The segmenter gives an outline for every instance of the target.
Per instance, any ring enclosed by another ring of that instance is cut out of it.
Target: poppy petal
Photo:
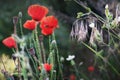
[[[45,6],[41,6],[37,4],[36,4],[29,6],[28,11],[29,16],[33,17],[31,18],[37,21],[39,21],[44,17],[45,17],[48,12],[48,10]]]
[[[23,25],[23,27],[29,30],[34,30],[35,29],[37,25],[36,21],[32,20],[27,20]]]
[[[48,72],[52,69],[52,65],[47,63],[45,63],[44,66],[45,70]]]
[[[52,34],[54,30],[51,28],[44,28],[44,30],[43,28],[41,32],[42,34],[48,36],[46,35],[51,35]]]
[[[42,29],[46,27],[53,28],[58,28],[58,20],[53,16],[46,16],[48,17],[44,17],[41,21],[41,25],[40,26]]]
[[[10,48],[16,48],[16,42],[13,37],[9,36],[11,37],[8,37],[1,42],[7,47]]]

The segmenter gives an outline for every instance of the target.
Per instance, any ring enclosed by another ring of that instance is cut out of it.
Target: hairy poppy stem
[[[34,35],[35,33],[35,40],[36,44],[35,42],[36,46],[36,47],[38,51],[38,55],[37,55],[39,59],[40,63],[42,63],[43,62],[42,57],[41,50],[39,42],[38,35],[37,26],[35,29]]]
[[[21,35],[23,36],[24,34],[23,33],[22,24],[22,20],[21,17],[19,22],[20,24]]]
[[[16,16],[13,17],[14,30],[14,35],[17,35],[17,27],[16,29],[18,21],[18,17]],[[20,79],[21,80],[20,69],[20,58],[18,58],[18,75]],[[18,52],[18,45],[16,43],[16,52]]]
[[[44,47],[43,42],[43,35],[40,35],[39,38],[39,40],[41,48],[41,53],[43,58],[43,62],[46,63],[46,56]]]
[[[19,18],[20,29],[21,35],[21,36],[25,35],[23,33],[22,22],[22,12],[19,12],[18,16]]]
[[[58,64],[59,68],[58,66],[59,69],[61,80],[64,80],[62,79],[63,77],[63,76],[62,72],[60,59],[59,54],[58,47],[56,43],[55,44],[56,52],[57,56],[57,60]],[[52,36],[53,40],[56,40],[54,32],[53,32]]]
[[[54,68],[55,60],[55,52],[56,51],[52,50],[52,48],[51,35],[49,35],[49,53],[50,61],[52,65],[52,69],[50,73],[51,75],[50,76],[50,80],[53,80],[54,77],[54,80],[56,80],[56,72],[54,72]]]

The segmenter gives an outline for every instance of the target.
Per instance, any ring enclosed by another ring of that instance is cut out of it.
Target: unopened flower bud
[[[75,64],[74,60],[71,60],[71,65],[74,66]]]
[[[62,63],[64,61],[64,57],[61,57],[60,60]]]
[[[13,23],[15,26],[18,22],[18,18],[19,17],[15,16],[13,18]]]
[[[34,48],[30,48],[29,51],[31,55],[35,55],[35,53]]]
[[[54,41],[50,42],[54,45],[56,44],[56,40],[52,40]]]
[[[22,18],[22,12],[19,12],[18,17],[21,18]]]
[[[105,9],[108,9],[108,4],[106,4]]]

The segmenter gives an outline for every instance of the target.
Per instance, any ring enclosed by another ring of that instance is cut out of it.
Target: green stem
[[[44,41],[40,41],[41,51],[41,52],[43,59],[43,63],[46,63],[46,56],[44,47],[43,42]]]
[[[39,77],[39,72],[37,68],[38,68],[37,64],[33,59],[29,53],[27,47],[26,50],[31,61],[32,61],[34,69],[35,69],[36,74],[34,75],[37,75],[38,79]]]
[[[56,80],[56,74],[57,73],[53,74],[54,73],[53,69],[54,71],[55,59],[55,50],[53,49],[52,51],[52,47],[53,47],[51,43],[51,36],[49,36],[49,54],[50,52],[49,56],[50,62],[52,65],[52,69],[50,73],[50,80]]]
[[[21,67],[22,71],[21,69],[23,76],[24,80],[28,80],[27,77],[27,73],[25,67],[24,65],[23,67],[24,63],[23,61],[20,61],[21,65]],[[23,57],[22,57],[23,59],[25,58]]]
[[[79,72],[75,64],[74,60],[71,60],[71,64],[72,64],[75,70],[77,78],[77,80],[81,79],[80,78]]]
[[[63,79],[62,69],[61,68],[61,64],[59,54],[58,48],[56,42],[55,44],[56,52],[57,56],[57,60],[59,68],[60,76],[61,74],[61,79],[63,80],[62,77]],[[53,40],[55,40],[56,41],[54,31],[52,35]]]
[[[115,35],[112,33],[109,34],[111,35],[115,38],[119,40],[120,40],[120,36],[119,38],[118,35]]]
[[[82,44],[92,51],[94,53],[104,61],[104,57],[102,56],[92,48],[88,45],[86,43],[82,42]],[[113,70],[117,75],[120,75],[120,73],[112,66],[110,62],[107,62],[107,63]]]
[[[20,24],[20,30],[22,37],[24,34],[23,35],[22,23],[22,19],[21,17],[19,22]]]
[[[37,27],[36,28],[33,32],[33,36],[34,36],[33,40],[35,45],[36,52],[39,62],[39,64],[42,63],[42,57],[40,48],[38,36]],[[34,38],[35,38],[35,39],[34,40]]]
[[[103,18],[92,11],[91,11],[89,7],[85,6],[84,4],[79,2],[76,0],[74,0],[74,1],[85,9],[89,12],[96,16],[100,21],[104,23],[105,21]]]

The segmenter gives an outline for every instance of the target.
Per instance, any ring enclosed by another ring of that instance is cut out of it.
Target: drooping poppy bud
[[[44,69],[48,72],[52,69],[52,65],[47,63],[44,64]]]
[[[9,36],[11,37],[8,37],[2,41],[3,44],[9,48],[16,48],[16,42],[13,37]]]
[[[36,21],[32,20],[28,20],[23,24],[24,28],[25,28],[29,30],[34,30],[35,29],[37,25]]]
[[[93,72],[94,70],[94,66],[89,66],[88,69],[89,72]]]
[[[45,6],[41,6],[37,4],[35,4],[30,6],[29,5],[28,12],[29,16],[33,17],[31,18],[33,19],[37,21],[38,21],[42,20],[43,16],[44,18],[48,12],[48,10]]]

